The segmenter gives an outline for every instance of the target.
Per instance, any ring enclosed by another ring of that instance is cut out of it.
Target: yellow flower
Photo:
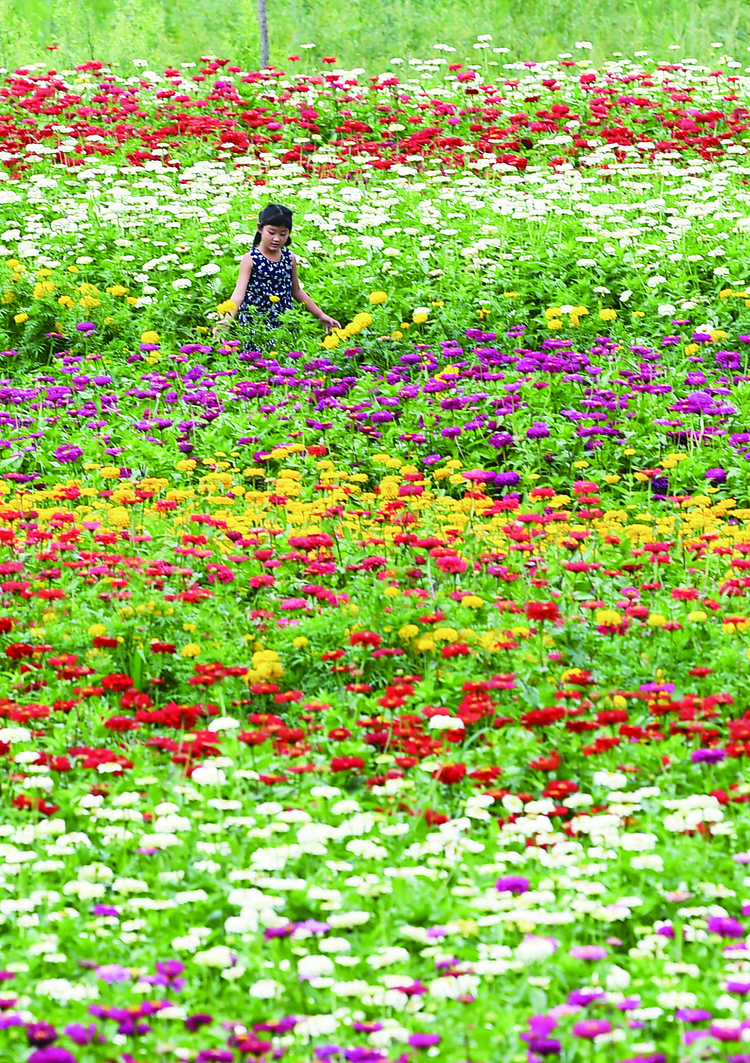
[[[114,525],[117,527],[128,527],[130,524],[130,515],[125,507],[121,506],[116,506],[108,511],[107,516],[109,523]]]
[[[192,472],[197,466],[197,461],[194,459],[181,459],[176,464],[176,469],[181,472]]]
[[[217,311],[222,314],[230,313],[237,309],[237,305],[231,298],[217,305]]]
[[[385,586],[384,592],[385,597],[393,599],[399,596],[400,592],[398,587],[391,585]]]
[[[79,272],[78,267],[74,265],[70,265],[72,266],[67,267],[67,271],[74,274]]]
[[[561,309],[556,306],[548,308],[544,311],[544,316],[548,321],[552,319],[561,317],[562,313]]]
[[[631,316],[640,318],[645,317],[645,312],[641,311],[633,311]]]
[[[374,305],[379,305],[385,303],[388,297],[384,291],[373,291],[369,296],[369,302]]]
[[[181,651],[181,655],[186,658],[198,656],[201,652],[201,648],[197,643],[190,642],[183,647]]]
[[[53,282],[44,280],[34,286],[33,291],[33,296],[35,299],[42,298],[46,295],[49,294],[55,290],[56,286]]]
[[[106,635],[107,630],[104,624],[98,623],[93,624],[87,629],[87,633],[93,637],[101,637]]]
[[[547,328],[554,330],[558,330],[562,328],[564,323],[559,319],[548,319],[547,324]]]
[[[514,298],[518,297],[518,293],[513,291],[504,291],[502,295],[506,298]]]
[[[599,311],[599,318],[604,322],[615,320],[617,317],[617,311],[612,308],[604,308]]]
[[[399,629],[398,634],[401,639],[409,639],[419,634],[419,628],[413,624],[406,624]]]
[[[596,610],[595,617],[597,625],[610,626],[616,626],[621,622],[622,618],[620,613],[612,609],[601,609]]]
[[[309,641],[305,636],[300,636],[293,639],[293,644],[294,648],[299,649],[303,649],[309,645]]]
[[[663,627],[667,622],[667,618],[663,615],[659,613],[653,613],[648,616],[647,622],[650,627],[659,628]]]
[[[421,652],[430,652],[436,650],[436,643],[430,636],[422,636],[414,644],[416,649]]]
[[[485,604],[482,598],[473,594],[471,594],[462,596],[461,603],[462,606],[474,609],[480,608]]]
[[[340,342],[339,337],[332,334],[325,337],[321,344],[325,349],[329,350],[335,348]]]
[[[127,294],[128,289],[122,285],[117,284],[105,289],[108,293],[114,296],[122,296]]]
[[[101,476],[106,479],[119,479],[120,475],[120,468],[115,466],[104,466],[99,471]]]
[[[155,331],[149,330],[142,333],[140,339],[140,343],[145,344],[155,344],[159,342],[159,334]]]
[[[424,310],[420,309],[415,311],[412,316],[413,323],[420,324],[425,323],[428,319],[428,312]]]
[[[731,288],[723,289],[719,294],[720,299],[724,300],[733,295],[734,294]]]
[[[693,355],[697,353],[699,349],[699,345],[695,343],[690,343],[685,346],[684,351],[685,355],[689,356]]]
[[[403,333],[398,330],[394,330],[396,331],[392,332],[390,338],[394,340],[399,340],[403,337]]]
[[[708,617],[707,613],[702,610],[694,610],[689,613],[687,618],[690,623],[705,623]]]
[[[17,324],[21,324],[25,322],[29,319],[29,315],[24,312],[14,315],[14,322]]]
[[[275,303],[280,301],[280,297],[276,295],[271,294],[270,296],[269,294],[269,300],[271,303]]]

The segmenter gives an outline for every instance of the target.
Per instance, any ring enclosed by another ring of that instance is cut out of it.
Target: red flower
[[[461,781],[466,775],[466,763],[445,763],[433,773],[433,778],[447,785],[452,785]]]
[[[556,750],[546,757],[543,756],[536,758],[529,763],[529,767],[533,770],[545,772],[556,770],[562,762],[562,759]]]
[[[560,611],[555,602],[528,602],[525,608],[525,614],[528,620],[556,622],[561,619]]]
[[[330,763],[330,769],[332,773],[338,773],[356,769],[361,770],[365,764],[364,758],[354,756],[333,757]]]

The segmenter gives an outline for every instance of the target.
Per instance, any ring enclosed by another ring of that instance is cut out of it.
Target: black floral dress
[[[247,350],[262,343],[263,335],[267,329],[275,329],[281,325],[280,315],[292,308],[293,262],[292,252],[286,247],[282,247],[279,261],[271,261],[257,247],[251,250],[253,265],[247,288],[238,312],[238,322],[243,328],[245,341],[243,346]],[[275,296],[276,300],[272,301],[270,296]]]

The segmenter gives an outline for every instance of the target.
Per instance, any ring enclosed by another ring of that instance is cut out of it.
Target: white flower
[[[400,946],[382,946],[376,950],[375,954],[368,957],[367,962],[373,969],[377,969],[397,963],[408,963],[410,958],[409,951]]]
[[[333,961],[325,955],[309,955],[300,958],[297,965],[298,975],[301,980],[313,980],[322,977],[328,977],[334,973],[335,969]]]
[[[249,995],[255,999],[266,1000],[272,999],[280,995],[283,989],[282,985],[272,979],[262,979],[250,986],[249,991]]]
[[[189,289],[192,285],[192,281],[188,278],[179,278],[172,281],[172,287],[174,290]]]
[[[657,836],[651,833],[637,832],[623,834],[619,841],[620,847],[626,851],[637,852],[641,852],[654,849],[657,841]]]
[[[195,768],[191,775],[191,781],[199,786],[223,785],[226,781],[226,776],[224,771],[211,764],[203,764]]]
[[[9,727],[5,728],[0,728],[0,742],[11,744],[15,742],[23,742],[31,740],[31,733],[27,728],[21,727]]]
[[[346,850],[363,859],[380,860],[386,859],[388,855],[388,850],[384,847],[377,844],[367,839],[354,839],[347,843]]]
[[[628,779],[624,773],[616,772],[604,771],[594,771],[593,778],[594,785],[600,786],[606,788],[612,791],[620,790],[627,785]]]
[[[196,953],[194,957],[194,962],[200,966],[212,968],[225,968],[230,967],[233,963],[235,958],[230,948],[224,945],[217,945],[210,949]]]
[[[627,988],[631,982],[631,976],[628,971],[613,963],[608,972],[606,978],[606,988],[611,992],[623,990]]]
[[[547,959],[555,953],[556,949],[555,943],[549,939],[538,935],[526,935],[524,939],[515,949],[515,955],[517,959],[524,963],[530,963],[542,960]]]
[[[217,732],[236,729],[241,726],[240,721],[231,717],[218,717],[209,724],[207,729],[212,732]]]
[[[465,729],[465,723],[459,718],[446,715],[437,715],[430,718],[428,728],[434,730],[444,730],[457,731]]]
[[[662,284],[667,283],[667,278],[658,274],[647,279],[646,283],[650,287],[656,287]]]
[[[660,316],[673,317],[676,312],[676,308],[670,304],[660,304],[657,311]]]

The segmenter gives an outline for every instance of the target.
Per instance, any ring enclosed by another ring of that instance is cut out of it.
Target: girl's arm
[[[239,307],[244,297],[250,277],[253,264],[252,255],[249,253],[242,257],[237,283],[231,297],[231,301],[235,303],[235,308],[227,313],[219,322],[217,327],[228,324],[230,320],[237,317]]]
[[[292,293],[294,299],[303,304],[310,313],[317,318],[325,325],[327,329],[334,328],[341,328],[340,323],[321,310],[304,290],[301,286],[298,278],[296,258],[293,254],[292,259],[293,264]]]

